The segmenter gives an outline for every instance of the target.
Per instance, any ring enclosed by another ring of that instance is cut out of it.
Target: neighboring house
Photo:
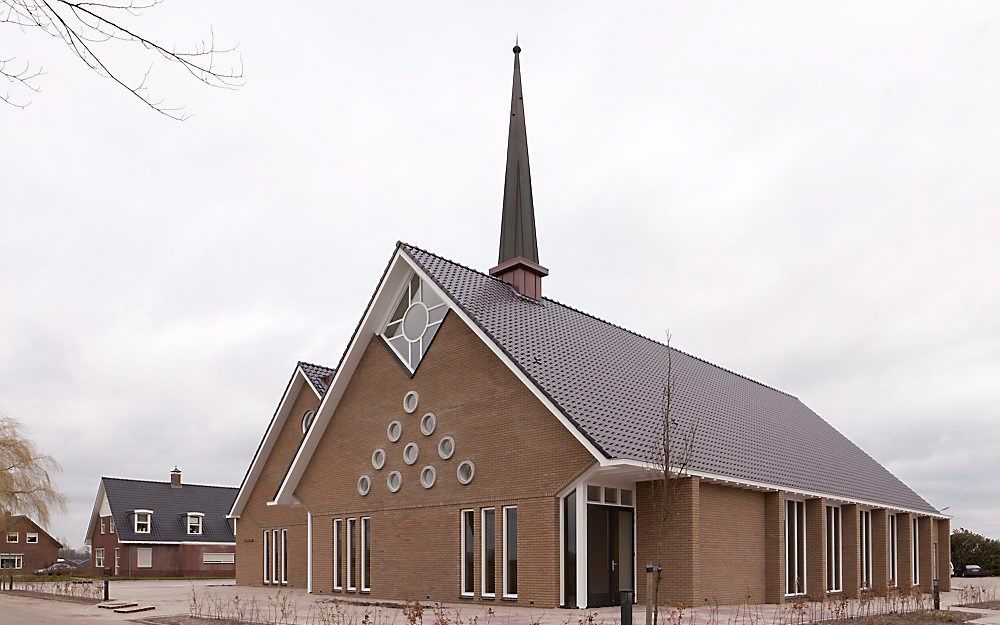
[[[94,573],[125,577],[233,577],[235,569],[235,539],[233,526],[226,516],[237,493],[237,488],[182,483],[180,470],[176,468],[170,473],[170,481],[162,482],[102,477],[88,528],[86,542],[92,549],[91,567]]]
[[[15,515],[0,520],[0,559],[0,570],[6,573],[31,573],[56,562],[61,544],[31,519],[23,515]]]
[[[333,370],[322,366],[299,362],[296,367],[244,480],[231,512],[241,538],[237,544],[236,583],[246,585],[284,585],[304,588],[307,584],[307,513],[302,507],[268,506],[305,435],[311,426],[315,413],[332,377]],[[261,555],[267,552],[266,561]]]
[[[308,591],[374,599],[488,602],[506,600],[515,605],[593,607],[617,603],[622,589],[634,589],[645,600],[645,566],[657,560],[657,464],[663,432],[662,407],[668,352],[672,361],[674,433],[698,430],[673,509],[673,521],[664,547],[665,589],[661,600],[695,605],[857,596],[865,588],[883,594],[891,588],[929,590],[935,577],[948,589],[949,519],[795,397],[542,296],[542,282],[549,271],[539,265],[518,55],[514,75],[498,265],[485,274],[407,244],[398,245],[329,383],[303,437],[297,420],[315,401],[304,389],[309,373],[298,370],[254,458],[233,510],[240,547],[240,584],[274,582],[274,525],[242,519],[270,505],[306,515],[305,553],[299,533],[285,552],[288,571],[305,571]],[[596,283],[581,298],[604,294]]]

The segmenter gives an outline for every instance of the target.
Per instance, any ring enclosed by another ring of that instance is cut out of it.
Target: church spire
[[[491,270],[490,274],[498,277],[510,284],[521,294],[536,299],[541,299],[541,278],[548,274],[548,270],[539,265],[524,111],[519,58],[521,48],[516,44],[513,50],[515,56],[508,138],[507,156],[498,265]]]

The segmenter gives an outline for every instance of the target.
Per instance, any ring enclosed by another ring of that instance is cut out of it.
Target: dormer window
[[[187,515],[187,533],[190,535],[201,535],[203,532],[203,518],[204,514],[200,512],[189,512]]]
[[[149,510],[135,510],[134,523],[134,529],[135,533],[149,534],[151,530],[151,516],[153,511]]]
[[[413,275],[400,297],[397,307],[390,317],[382,333],[383,338],[412,373],[415,371],[421,359],[427,351],[447,312],[447,306],[437,295],[431,287]]]

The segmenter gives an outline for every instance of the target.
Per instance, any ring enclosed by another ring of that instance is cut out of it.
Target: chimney
[[[182,488],[181,477],[181,470],[175,466],[175,467],[170,473],[170,482],[172,488]]]
[[[500,247],[498,265],[490,270],[490,275],[497,277],[509,284],[521,294],[536,300],[542,298],[541,281],[548,274],[548,270],[539,264],[537,247],[530,173],[519,60],[520,47],[516,44],[513,50],[515,56],[502,217]]]

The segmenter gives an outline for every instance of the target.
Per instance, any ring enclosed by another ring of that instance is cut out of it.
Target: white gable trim
[[[99,483],[99,487],[88,526],[84,544],[91,545],[91,539],[102,510],[106,506],[110,511],[110,506],[107,499],[104,486],[103,477]]]
[[[295,501],[294,492],[344,392],[349,381],[372,337],[379,333],[391,314],[397,298],[412,273],[416,273],[449,307],[450,311],[460,318],[594,457],[597,461],[603,464],[608,460],[555,405],[450,297],[398,246],[396,251],[337,369],[329,389],[317,410],[316,420],[299,449],[273,502],[276,505],[290,505]]]
[[[246,474],[237,496],[227,518],[239,518],[247,502],[286,421],[293,405],[298,396],[304,384],[320,399],[321,394],[298,364],[289,383]]]

